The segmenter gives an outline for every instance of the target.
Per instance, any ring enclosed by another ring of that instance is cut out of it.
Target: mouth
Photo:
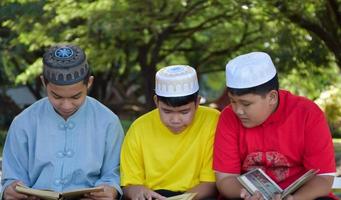
[[[178,133],[184,130],[184,127],[169,127],[170,130],[172,130],[172,132]]]
[[[247,118],[239,118],[241,122],[248,122],[250,120]]]
[[[74,110],[66,111],[61,110],[60,113],[67,115],[74,113]]]

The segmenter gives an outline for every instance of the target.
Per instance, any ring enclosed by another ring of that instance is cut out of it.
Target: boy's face
[[[87,95],[87,91],[91,86],[93,81],[93,77],[91,76],[87,85],[84,84],[83,81],[70,85],[58,85],[51,83],[51,82],[46,85],[46,89],[48,98],[51,103],[56,111],[66,120],[69,117],[76,112],[83,103]]]
[[[175,107],[170,106],[162,102],[157,100],[156,96],[154,99],[159,112],[162,123],[172,132],[176,134],[180,133],[188,127],[192,122],[194,118],[196,111],[198,107],[198,103],[195,103],[194,101],[187,104],[181,106]]]
[[[273,90],[263,96],[256,94],[235,95],[228,94],[230,99],[233,110],[240,120],[244,127],[251,128],[259,125],[263,123],[275,110],[277,106],[278,102],[278,95],[277,91]]]

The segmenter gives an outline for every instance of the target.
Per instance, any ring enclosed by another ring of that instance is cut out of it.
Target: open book
[[[167,198],[167,200],[191,200],[195,197],[197,193],[185,193],[183,194],[170,197]]]
[[[17,185],[16,187],[16,191],[20,193],[21,193],[38,197],[41,199],[50,200],[70,199],[78,199],[83,196],[83,195],[88,193],[95,192],[104,191],[103,187],[84,188],[62,192],[58,192],[47,190],[45,190],[33,189],[23,185]]]
[[[263,196],[265,200],[271,200],[274,196],[276,194],[281,194],[281,199],[283,199],[289,195],[290,194],[294,192],[305,183],[308,181],[317,174],[318,170],[311,169],[295,181],[285,189],[284,190],[279,187],[264,171],[258,168],[256,168],[236,178],[239,180],[239,181],[243,186],[249,193],[253,194],[257,191],[259,191]]]

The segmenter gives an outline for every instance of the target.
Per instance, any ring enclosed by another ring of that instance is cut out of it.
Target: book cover
[[[42,190],[30,188],[26,186],[22,185],[17,185],[16,187],[16,191],[20,193],[21,193],[38,197],[41,199],[51,200],[68,199],[77,199],[88,193],[95,192],[104,191],[103,187],[84,188],[72,190],[64,192],[58,192],[47,190]]]
[[[253,194],[257,191],[259,191],[263,196],[265,200],[271,200],[274,195],[277,194],[281,194],[281,199],[283,199],[290,194],[294,192],[305,183],[308,181],[317,174],[318,170],[311,169],[304,174],[285,189],[283,190],[262,170],[259,168],[257,168],[237,177],[238,180],[249,193]]]

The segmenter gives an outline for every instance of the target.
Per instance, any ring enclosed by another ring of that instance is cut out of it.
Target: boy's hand
[[[15,199],[26,199],[30,196],[23,194],[22,194],[16,191],[16,189],[15,189],[18,184],[20,184],[24,185],[21,181],[17,180],[18,181],[15,181],[9,185],[8,185],[4,191],[3,198],[4,200]]]
[[[144,186],[139,185],[135,185],[133,186],[126,186],[124,189],[128,198],[128,199],[135,200],[150,200],[155,199],[160,200],[164,200],[167,198],[163,196]]]
[[[244,188],[242,190],[241,188],[240,196],[242,199],[249,200],[263,200],[263,198],[262,194],[258,191],[255,192],[254,195],[250,195]]]
[[[85,200],[83,199],[88,199],[97,200],[95,199],[102,200],[112,200],[117,199],[117,191],[114,187],[105,184],[101,185],[100,186],[105,190],[97,192],[92,192],[83,196],[86,197],[81,199]]]

